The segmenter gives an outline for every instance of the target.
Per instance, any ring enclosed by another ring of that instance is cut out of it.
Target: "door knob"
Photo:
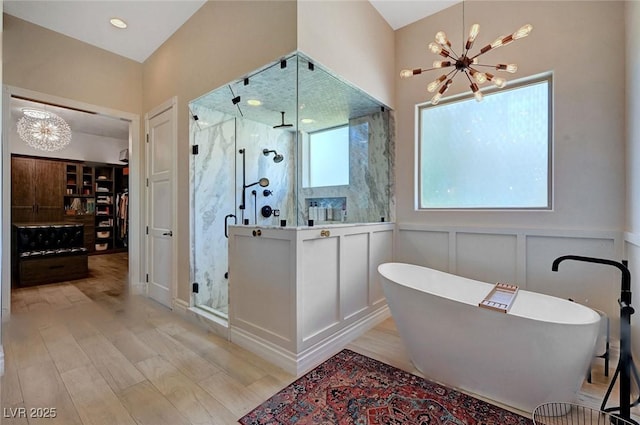
[[[172,237],[173,235],[172,231],[168,231],[170,232],[165,232],[161,234],[164,236],[168,236]]]

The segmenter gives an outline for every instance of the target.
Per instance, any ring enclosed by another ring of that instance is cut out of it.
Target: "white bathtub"
[[[577,393],[585,377],[592,358],[599,329],[600,316],[592,309],[563,299],[523,290],[519,291],[508,314],[478,307],[478,303],[490,292],[494,285],[461,277],[420,266],[398,263],[385,263],[378,267],[385,295],[400,336],[405,344],[412,362],[427,378],[455,388],[459,388],[531,413],[538,404],[551,401],[568,402],[575,401]]]

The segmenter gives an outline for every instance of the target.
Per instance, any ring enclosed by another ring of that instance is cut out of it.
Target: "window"
[[[532,81],[528,81],[485,95],[482,102],[477,102],[471,95],[434,105],[420,105],[418,111],[419,128],[418,141],[418,208],[423,209],[551,209],[551,75]]]
[[[303,159],[305,166],[303,172],[303,187],[317,187],[349,185],[349,126],[346,125],[309,134],[306,149],[303,148]]]

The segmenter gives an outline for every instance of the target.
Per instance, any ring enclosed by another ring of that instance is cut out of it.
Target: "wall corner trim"
[[[626,242],[640,247],[640,234],[632,232],[624,232],[624,241]]]

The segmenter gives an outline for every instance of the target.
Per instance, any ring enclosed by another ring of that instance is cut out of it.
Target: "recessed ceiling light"
[[[119,18],[115,17],[110,19],[110,23],[115,27],[120,29],[124,29],[127,28],[127,23],[123,20]]]
[[[301,121],[303,124],[309,124],[314,122],[316,121],[310,118],[305,118],[301,119]]]
[[[263,103],[262,102],[256,99],[249,99],[248,101],[247,99],[247,104],[251,106],[259,106]]]

